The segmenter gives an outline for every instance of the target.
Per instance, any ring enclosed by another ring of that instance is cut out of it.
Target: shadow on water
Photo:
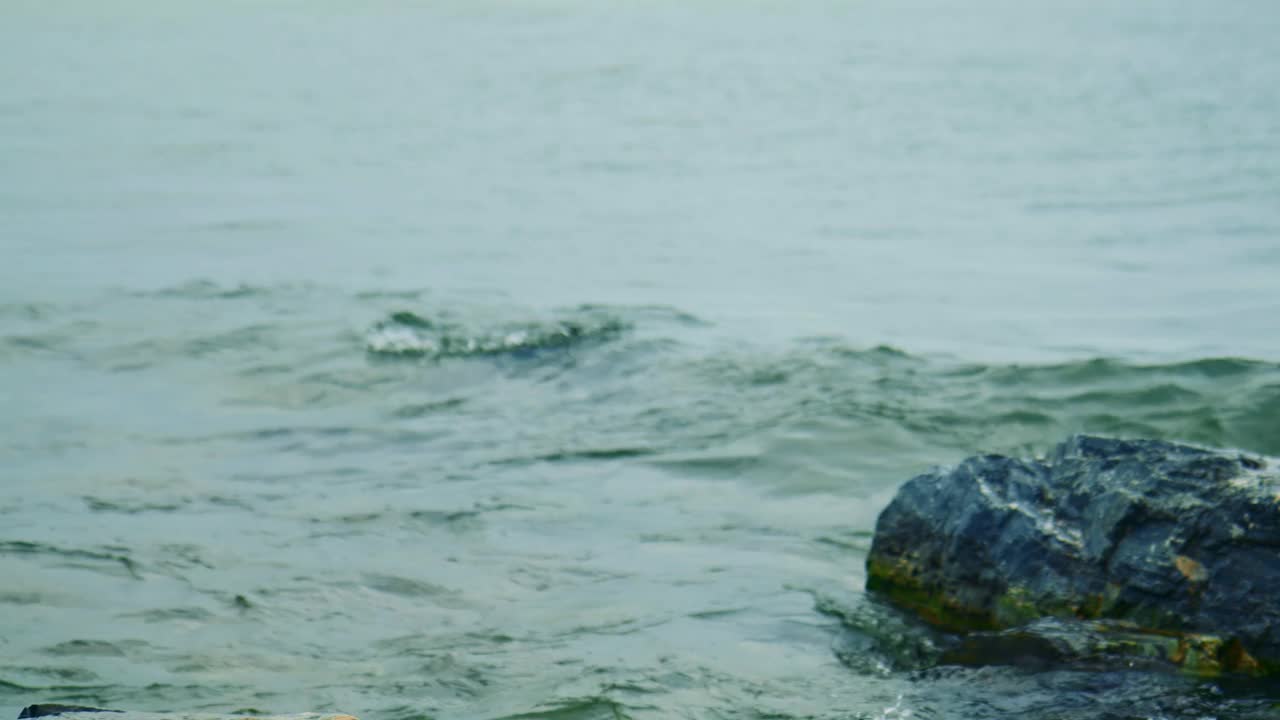
[[[1280,714],[1280,694],[1255,688],[1244,692],[1220,683],[1196,681],[1165,674],[1123,670],[1098,672],[1061,670],[1028,671],[1005,667],[970,668],[945,666],[915,673],[911,679],[912,691],[907,693],[908,702],[923,708],[942,708],[942,711],[925,711],[915,716],[926,718],[971,718],[975,720],[1001,720],[1005,718],[1033,718],[1048,720],[1146,720],[1150,718],[1214,718],[1218,720],[1267,720]]]
[[[889,605],[874,596],[841,599],[817,596],[814,609],[839,620],[842,626],[832,647],[838,660],[856,674],[898,678],[904,682],[904,702],[915,718],[998,720],[1006,718],[1050,718],[1056,720],[1179,718],[1213,717],[1219,720],[1261,720],[1280,716],[1280,683],[1233,676],[1210,680],[1182,676],[1170,668],[1132,668],[1124,661],[1064,664],[1051,658],[1009,657],[992,664],[966,665],[949,663],[947,649],[957,646],[960,637],[929,628],[916,618]]]

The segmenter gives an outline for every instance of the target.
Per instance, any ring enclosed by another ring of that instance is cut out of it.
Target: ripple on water
[[[75,425],[67,436],[100,454],[73,458],[77,467],[117,466],[47,493],[6,492],[6,515],[51,522],[61,533],[0,543],[0,555],[21,556],[18,569],[69,569],[90,593],[114,592],[94,621],[174,646],[150,648],[78,631],[27,641],[26,661],[0,669],[15,699],[60,686],[59,698],[137,707],[291,706],[301,697],[314,706],[337,694],[383,717],[697,717],[920,718],[1026,716],[1080,719],[1106,711],[1105,697],[1005,669],[977,676],[930,672],[940,642],[909,619],[858,594],[859,566],[882,494],[918,467],[988,450],[1042,449],[1073,430],[1104,430],[1236,445],[1274,455],[1280,410],[1280,365],[1227,357],[1153,365],[1104,358],[1042,365],[980,364],[827,338],[767,346],[707,341],[674,311],[594,306],[549,313],[432,306],[430,292],[334,299],[339,312],[299,322],[245,319],[286,306],[298,318],[324,307],[323,292],[193,290],[134,300],[180,305],[179,322],[152,307],[120,338],[98,327],[60,341],[67,352],[104,347],[113,361],[154,353],[150,370],[88,388],[109,395],[101,407],[67,405],[106,427],[130,417],[119,408],[178,409],[162,422],[104,436]],[[763,608],[761,598],[795,576],[822,575],[854,599],[818,605],[808,624]],[[6,612],[40,620],[86,609],[17,587],[0,593]],[[1166,703],[1139,685],[1122,685],[1133,710],[1184,718],[1211,705]],[[153,477],[155,464],[176,479],[170,485],[112,485],[101,478]],[[196,323],[207,304],[225,309],[242,301],[245,313]],[[163,388],[151,398],[139,397],[135,385],[154,377]],[[1265,704],[1235,693],[1235,716]],[[76,544],[86,516],[104,533]],[[1160,685],[1169,696],[1196,697],[1197,687]],[[207,392],[174,398],[175,386]]]
[[[0,541],[0,555],[9,554],[35,556],[43,555],[53,559],[54,564],[97,572],[110,575],[123,576],[138,580],[142,579],[137,564],[130,555],[115,548],[105,548],[101,550],[87,550],[75,548],[66,548],[37,542],[19,541]]]
[[[131,641],[118,644],[101,640],[90,640],[76,639],[62,642],[42,649],[45,654],[56,656],[86,656],[109,657],[125,657],[127,653],[120,645],[139,647],[147,645],[141,641]]]
[[[147,623],[193,622],[202,623],[213,621],[217,616],[202,607],[190,607],[157,608],[122,614],[121,618],[135,618]]]

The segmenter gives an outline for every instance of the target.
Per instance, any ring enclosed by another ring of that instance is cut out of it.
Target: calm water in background
[[[914,655],[926,632],[863,594],[863,563],[877,512],[912,473],[983,450],[1038,453],[1074,430],[1172,438],[1280,454],[1280,5],[1269,0],[1217,2],[688,2],[3,2],[0,14],[0,575],[0,717],[41,699],[145,709],[343,709],[369,718],[1271,718],[1280,691],[1131,673],[922,668]]]

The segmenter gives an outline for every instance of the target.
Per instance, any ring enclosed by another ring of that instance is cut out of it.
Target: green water
[[[343,710],[370,720],[561,718],[1268,718],[1280,713],[1276,688],[1133,672],[927,667],[925,629],[863,593],[865,555],[878,512],[907,477],[980,451],[1039,453],[1074,431],[1176,439],[1280,456],[1280,55],[1280,7],[1269,3],[937,2],[501,2],[8,3],[0,11],[0,574],[0,718],[39,700],[153,710]]]

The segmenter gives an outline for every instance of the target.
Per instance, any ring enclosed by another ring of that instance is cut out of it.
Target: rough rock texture
[[[19,720],[53,717],[63,720],[357,720],[353,716],[340,714],[324,713],[307,713],[276,715],[219,714],[209,713],[152,713],[121,711],[81,706],[54,704],[35,704],[24,708],[19,715]]]
[[[1196,674],[1212,675],[1225,671],[1259,675],[1280,675],[1280,472],[1265,459],[1160,441],[1076,436],[1061,444],[1047,460],[1023,460],[994,455],[972,457],[955,468],[922,475],[906,483],[880,517],[867,563],[869,587],[941,628],[962,631],[986,631],[967,644],[976,656],[992,650],[985,642],[1045,643],[1032,621],[1045,617],[1091,620],[1087,633],[1114,638],[1134,655],[1170,662]],[[1052,637],[1065,637],[1058,627]]]

